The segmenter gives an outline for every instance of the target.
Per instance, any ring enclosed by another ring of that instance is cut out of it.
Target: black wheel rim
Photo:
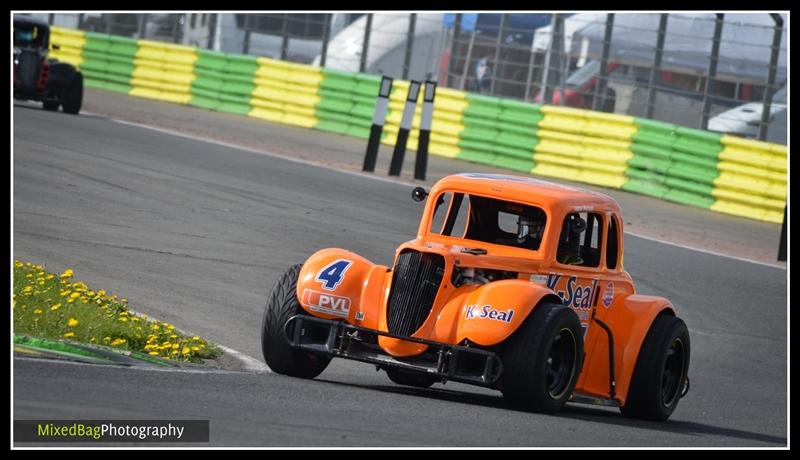
[[[684,345],[681,339],[677,338],[672,341],[668,350],[662,375],[661,394],[662,404],[667,407],[673,404],[678,397],[681,389],[681,384],[684,371],[684,362],[685,358]]]
[[[568,388],[573,376],[577,354],[575,337],[570,329],[564,328],[554,337],[546,362],[545,378],[549,395],[554,399],[558,399],[564,395]]]

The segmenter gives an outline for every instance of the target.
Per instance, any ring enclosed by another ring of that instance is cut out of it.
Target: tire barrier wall
[[[782,222],[786,196],[787,150],[785,146],[732,137],[651,120],[566,107],[532,104],[438,87],[430,136],[429,153],[535,174],[629,191],[665,200],[744,217],[778,223]],[[52,42],[60,44],[60,50],[51,50],[51,56],[77,65],[84,73],[87,86],[232,113],[243,114],[270,121],[368,139],[381,76],[343,72],[271,59],[209,51],[183,46],[52,27]],[[380,143],[395,145],[409,82],[395,79]],[[419,99],[407,148],[417,150],[422,105]]]
[[[195,77],[191,84],[189,105],[219,111],[244,115],[250,114],[251,109],[251,96],[256,86],[254,80],[256,70],[260,67],[256,58],[251,56],[237,55],[198,49],[194,69]]]

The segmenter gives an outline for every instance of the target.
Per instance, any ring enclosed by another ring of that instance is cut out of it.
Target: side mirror
[[[428,194],[427,190],[426,192],[422,187],[415,187],[412,192],[412,196],[413,200],[419,202],[423,201],[427,198]]]
[[[53,45],[52,43],[52,49],[55,50],[60,50],[60,45],[54,43]]]

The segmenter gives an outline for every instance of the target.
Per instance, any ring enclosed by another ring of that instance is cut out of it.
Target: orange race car
[[[324,249],[286,271],[270,293],[262,323],[262,349],[266,363],[277,373],[312,379],[324,370],[333,356],[373,363],[398,384],[426,387],[436,382],[457,381],[500,390],[514,408],[554,414],[568,401],[619,407],[624,415],[657,420],[667,420],[689,388],[690,341],[687,327],[667,299],[637,294],[630,275],[623,269],[623,227],[619,204],[604,194],[529,178],[489,174],[461,174],[444,177],[428,192],[418,186],[412,193],[415,201],[427,200],[416,238],[399,246],[392,267],[377,265],[351,251],[335,248]]]

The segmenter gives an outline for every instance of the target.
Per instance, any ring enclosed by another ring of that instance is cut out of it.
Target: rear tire
[[[295,377],[311,379],[323,372],[332,358],[296,349],[289,344],[284,330],[284,326],[288,319],[303,312],[296,295],[298,276],[302,265],[298,264],[293,266],[284,273],[274,286],[267,302],[262,322],[262,331],[261,338],[263,355],[266,363],[274,372]]]
[[[387,369],[386,371],[389,378],[393,382],[400,385],[412,386],[419,388],[427,388],[436,383],[439,379],[435,377],[421,373],[413,372],[397,369]]]
[[[47,111],[57,111],[59,108],[60,104],[57,102],[45,101],[47,102],[43,102],[43,109]]]
[[[660,421],[668,419],[677,406],[687,378],[690,355],[690,345],[688,328],[682,319],[669,315],[664,315],[656,318],[651,327],[641,348],[625,404],[621,409],[622,414],[629,417]]]
[[[63,111],[70,114],[78,114],[82,106],[83,90],[83,78],[80,73],[76,73],[66,98],[62,103]]]
[[[574,311],[561,304],[544,302],[537,306],[506,344],[503,354],[503,366],[502,391],[505,398],[514,408],[529,411],[553,414],[561,410],[572,394],[581,370],[584,354],[582,329],[578,318]]]

